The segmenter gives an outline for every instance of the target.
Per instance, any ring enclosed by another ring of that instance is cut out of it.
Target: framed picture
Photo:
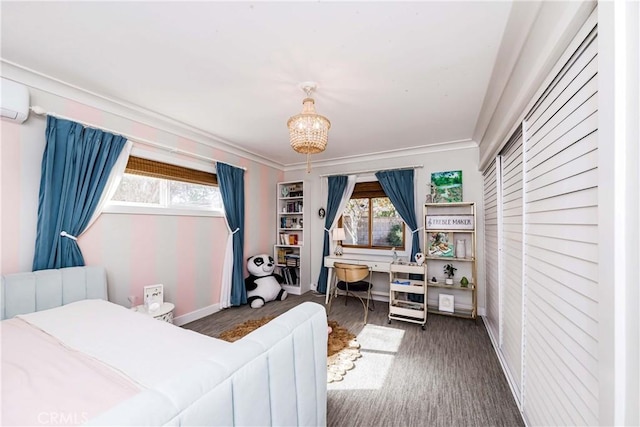
[[[154,285],[144,286],[144,304],[148,311],[152,311],[157,310],[163,303],[163,284],[158,284]]]
[[[462,170],[456,171],[436,172],[431,174],[431,201],[434,203],[442,203],[461,202],[463,201],[462,192]]]
[[[453,258],[455,253],[453,237],[453,233],[449,232],[434,232],[428,234],[427,256],[432,257],[438,257]]]
[[[439,311],[447,312],[452,313],[454,312],[454,297],[453,295],[445,294],[439,294]]]

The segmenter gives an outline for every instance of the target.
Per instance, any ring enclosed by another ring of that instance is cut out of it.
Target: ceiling
[[[298,83],[313,80],[319,85],[315,95],[317,111],[332,120],[328,149],[313,159],[326,160],[471,140],[478,122],[510,14],[512,2],[97,2],[2,2],[2,59],[98,94],[164,115],[206,132],[214,138],[285,166],[304,162],[304,157],[289,148],[286,120],[301,111],[304,94]]]

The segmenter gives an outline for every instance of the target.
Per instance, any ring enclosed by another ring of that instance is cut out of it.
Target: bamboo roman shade
[[[356,183],[354,190],[350,198],[366,198],[387,197],[380,184],[379,181],[373,181],[369,182],[364,182]]]
[[[216,174],[192,169],[184,167],[142,158],[133,156],[130,156],[125,171],[125,173],[172,180],[203,185],[217,186],[217,178]]]

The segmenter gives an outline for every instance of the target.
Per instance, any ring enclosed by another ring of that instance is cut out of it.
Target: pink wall
[[[224,217],[211,217],[115,214],[110,212],[101,216],[78,240],[88,265],[104,265],[108,274],[110,300],[128,306],[127,296],[136,295],[141,302],[143,286],[158,283],[165,285],[165,299],[176,304],[175,315],[179,316],[218,303],[224,253],[228,233]],[[0,267],[3,274],[31,270],[35,237],[41,159],[45,144],[44,138],[46,121],[42,118],[32,116],[22,126],[2,121],[0,152],[0,199],[1,205],[0,234],[1,238]],[[245,256],[263,252],[271,253],[275,238],[275,184],[283,178],[283,171],[180,137],[146,125],[140,124],[76,102],[30,88],[32,102],[56,113],[178,148],[247,168],[245,175],[246,220],[245,227]]]

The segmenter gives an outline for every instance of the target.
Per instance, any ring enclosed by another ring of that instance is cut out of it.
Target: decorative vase
[[[458,258],[465,258],[466,255],[465,250],[465,240],[458,240],[456,241],[455,252],[455,256]]]
[[[467,280],[466,276],[463,276],[460,282],[461,287],[465,287],[464,288],[468,287],[469,283],[468,278]]]
[[[453,285],[453,279],[451,278],[446,278],[445,280],[445,284],[448,285]]]

